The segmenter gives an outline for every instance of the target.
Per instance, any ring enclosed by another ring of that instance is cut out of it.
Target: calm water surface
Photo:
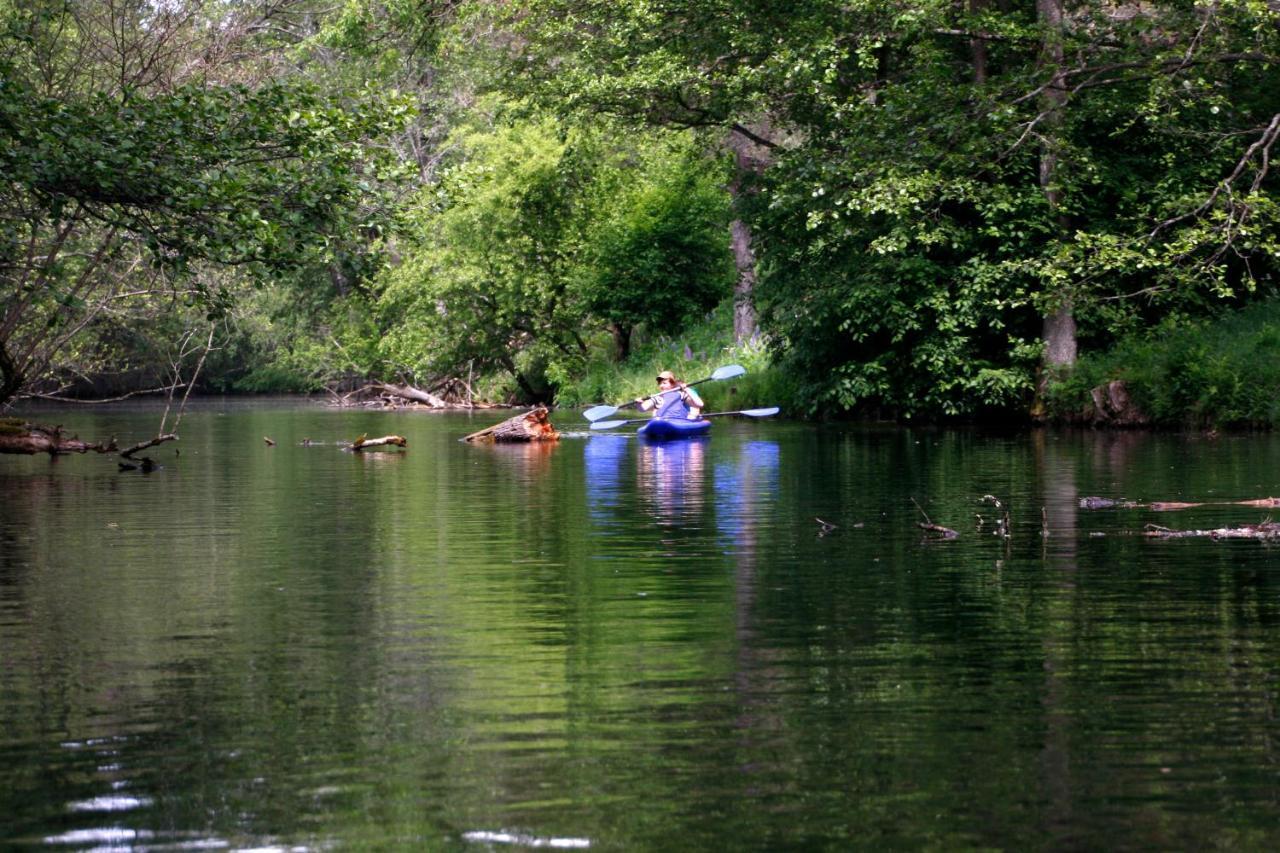
[[[1263,542],[1143,539],[1144,524],[1203,529],[1260,521],[1268,511],[1228,503],[1280,494],[1280,436],[1203,437],[1036,432],[1013,434],[721,421],[710,440],[653,446],[625,436],[586,433],[576,412],[553,416],[568,435],[554,447],[470,447],[457,438],[508,416],[343,412],[294,403],[205,401],[184,417],[181,442],[152,450],[158,472],[119,471],[113,457],[0,458],[0,847],[94,848],[637,849],[1274,849],[1280,842],[1280,550]],[[43,412],[86,437],[140,441],[156,432],[157,410]],[[1184,512],[1078,508],[1087,496],[1209,502]],[[362,433],[406,435],[408,450],[355,456],[339,446]],[[1012,539],[991,535],[999,514],[984,494],[1010,506]],[[929,540],[915,524],[925,519],[960,531],[956,541]]]

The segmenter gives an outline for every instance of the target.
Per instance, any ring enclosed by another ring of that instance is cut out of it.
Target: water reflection
[[[735,458],[718,462],[715,467],[714,478],[716,501],[716,527],[727,547],[742,552],[753,552],[757,530],[757,523],[777,498],[778,485],[779,445],[773,441],[748,441],[741,444]]]
[[[0,837],[22,846],[402,848],[795,849],[1024,849],[1273,848],[1280,837],[1275,776],[1280,586],[1273,550],[1257,543],[1153,542],[1120,533],[1142,528],[1142,510],[1095,513],[1075,508],[1078,495],[1241,498],[1280,493],[1280,436],[1243,437],[1211,444],[1158,436],[1015,435],[761,424],[721,427],[712,441],[651,445],[602,433],[549,445],[474,447],[457,443],[470,418],[267,412],[192,420],[180,456],[150,479],[118,473],[108,459],[0,460]],[[406,434],[408,452],[360,457],[295,444],[304,435],[357,435]],[[1015,508],[1011,544],[964,524],[977,498],[992,492]],[[912,496],[963,535],[945,548],[920,547]],[[814,515],[840,523],[841,535],[814,536]],[[1047,544],[1038,536],[1043,505],[1052,529]],[[1204,508],[1202,518],[1258,510]]]
[[[697,522],[702,513],[705,494],[705,459],[709,438],[703,437],[677,441],[638,444],[636,452],[637,464],[637,486],[645,509],[657,522],[676,525]]]
[[[630,443],[626,437],[617,435],[593,435],[587,440],[584,450],[585,487],[588,500],[588,514],[596,522],[607,523],[616,519],[625,486],[622,475],[622,464],[627,455]]]

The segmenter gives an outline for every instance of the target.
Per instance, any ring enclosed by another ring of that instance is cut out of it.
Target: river
[[[650,446],[630,435],[590,434],[576,411],[552,413],[565,438],[555,445],[478,447],[457,440],[511,413],[441,414],[338,411],[296,401],[202,400],[184,415],[180,441],[150,450],[159,470],[121,471],[112,457],[0,457],[0,843],[57,849],[899,849],[1274,849],[1280,842],[1280,551],[1265,542],[1144,538],[1143,527],[1208,528],[1258,522],[1271,511],[1232,502],[1280,494],[1280,435],[1196,436],[1070,431],[978,431],[760,421],[718,422],[709,440]],[[156,432],[156,407],[37,411],[89,439],[143,440]],[[1180,512],[1080,508],[1085,497],[1206,503]],[[407,449],[353,455],[341,446],[359,435],[403,434]],[[953,528],[958,538],[938,539],[917,522]]]

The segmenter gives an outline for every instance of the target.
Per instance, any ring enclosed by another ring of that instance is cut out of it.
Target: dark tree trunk
[[[624,362],[629,357],[631,350],[632,327],[617,323],[611,324],[611,330],[615,347],[615,358],[618,363]]]
[[[750,226],[740,218],[736,218],[731,224],[731,244],[738,276],[734,290],[734,339],[739,343],[755,337],[758,327],[754,299],[756,279],[756,262]],[[745,193],[749,191],[743,183],[752,176],[760,174],[772,161],[769,141],[761,134],[741,126],[735,126],[730,133],[727,144],[735,156],[735,175],[728,187],[736,208],[740,208]]]
[[[1067,97],[1064,78],[1063,17],[1063,0],[1037,0],[1037,15],[1044,32],[1042,63],[1052,76],[1040,101],[1042,130],[1039,175],[1039,183],[1052,212],[1056,214],[1060,235],[1070,234],[1070,221],[1060,213],[1062,194],[1058,181],[1060,143],[1059,133]],[[1044,412],[1043,394],[1054,371],[1073,365],[1077,357],[1077,342],[1073,306],[1069,295],[1049,294],[1055,306],[1046,313],[1043,326],[1043,339],[1045,346],[1043,367],[1037,386],[1033,414],[1040,417]]]
[[[986,40],[980,37],[970,38],[970,45],[974,82],[979,85],[986,84],[988,77],[988,53]],[[986,8],[988,4],[987,0],[969,0],[969,10],[974,13],[979,12]]]

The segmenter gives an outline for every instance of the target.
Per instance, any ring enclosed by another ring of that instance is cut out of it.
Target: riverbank
[[[1108,351],[1083,355],[1070,375],[1051,385],[1048,401],[1049,416],[1060,422],[1100,421],[1105,426],[1110,419],[1098,412],[1100,389],[1113,389],[1128,399],[1128,424],[1170,429],[1271,429],[1280,423],[1280,300],[1267,300],[1212,321],[1172,318],[1119,342]]]

